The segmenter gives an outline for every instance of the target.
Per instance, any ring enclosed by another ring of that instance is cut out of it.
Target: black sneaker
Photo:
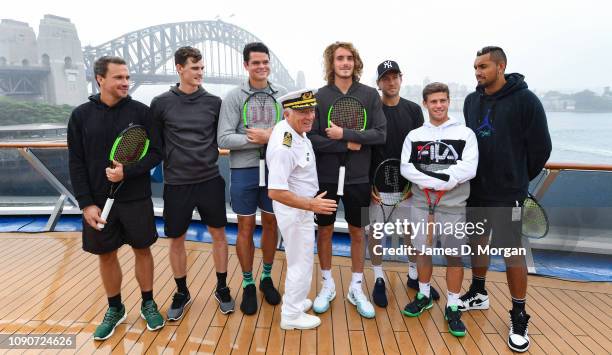
[[[405,306],[404,310],[400,311],[405,315],[411,317],[416,317],[420,315],[424,311],[433,307],[432,299],[425,296],[422,293],[418,292],[414,300],[410,303]]]
[[[407,281],[407,287],[416,290],[420,292],[418,279],[411,279],[409,275]],[[440,296],[437,290],[432,286],[430,286],[430,297],[435,301],[439,300]]]
[[[451,305],[453,306],[446,307],[445,314],[445,318],[448,323],[448,329],[450,333],[456,337],[462,337],[466,335],[466,328],[464,324],[461,320],[461,312],[456,305]]]
[[[256,288],[254,284],[250,284],[243,288],[242,301],[240,307],[241,310],[244,314],[249,315],[255,314],[257,310],[257,299]]]
[[[167,313],[167,317],[169,321],[177,321],[181,319],[184,315],[186,306],[190,304],[191,302],[190,294],[188,292],[185,294],[180,292],[176,292],[173,296],[173,300],[171,305]]]
[[[372,299],[375,304],[380,307],[386,307],[388,304],[386,293],[385,283],[384,279],[380,277],[376,279],[374,287],[372,293]]]
[[[219,289],[215,293],[215,298],[219,304],[219,306],[221,313],[226,314],[234,312],[235,307],[235,303],[231,296],[230,290],[227,286]]]
[[[419,286],[418,279],[412,279],[408,274],[407,279],[407,287],[418,291],[419,290]]]
[[[510,327],[508,341],[508,346],[513,350],[517,352],[523,352],[527,351],[530,345],[530,341],[528,335],[528,323],[530,316],[524,311],[518,311],[510,310]]]
[[[461,303],[458,307],[460,311],[465,311],[477,309],[483,310],[489,308],[489,301],[488,294],[486,290],[476,291],[470,288],[465,294],[460,297]]]
[[[259,289],[264,293],[264,298],[268,304],[273,305],[277,305],[281,302],[281,297],[279,293],[273,284],[271,277],[266,277],[260,280]]]

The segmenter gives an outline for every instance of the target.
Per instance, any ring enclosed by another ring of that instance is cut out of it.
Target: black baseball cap
[[[395,61],[391,60],[386,60],[384,61],[378,65],[377,71],[378,75],[377,81],[380,80],[383,75],[390,71],[396,72],[401,74],[401,71],[398,64]]]

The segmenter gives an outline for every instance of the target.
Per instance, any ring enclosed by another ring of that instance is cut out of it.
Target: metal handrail
[[[54,148],[67,148],[67,141],[49,141],[45,142],[35,141],[5,141],[0,143],[0,148],[10,149],[29,148],[41,149]],[[219,149],[219,153],[222,155],[229,155],[229,150],[225,149]]]
[[[552,170],[569,170],[592,171],[612,171],[612,165],[600,164],[595,164],[573,163],[564,163],[550,162],[545,165],[545,169]]]
[[[67,141],[52,141],[42,142],[30,141],[32,142],[24,141],[6,141],[4,142],[0,142],[0,148],[11,148],[15,149],[24,148],[37,148],[35,149],[44,148],[67,148]]]
[[[551,170],[570,170],[593,171],[612,171],[612,165],[602,164],[594,164],[558,162],[547,162],[544,169]],[[0,143],[0,148],[33,148],[37,149],[52,148],[67,148],[67,141],[49,141],[45,142],[37,141],[5,141]],[[226,149],[219,149],[220,155],[229,155],[230,151]]]

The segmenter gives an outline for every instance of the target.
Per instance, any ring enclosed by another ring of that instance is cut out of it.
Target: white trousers
[[[287,271],[281,312],[283,316],[291,319],[296,317],[303,312],[303,303],[309,293],[311,285],[314,259],[315,230],[314,225],[314,216],[313,212],[298,209],[287,206],[273,200],[273,206],[277,221],[277,224],[282,235],[285,248]]]

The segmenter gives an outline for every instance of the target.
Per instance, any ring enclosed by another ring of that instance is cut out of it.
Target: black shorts
[[[194,184],[178,185],[164,185],[164,191],[163,195],[164,203],[164,209],[163,213],[165,224],[165,235],[170,238],[176,238],[185,234],[192,220],[193,211],[196,207],[201,218],[202,223],[214,228],[224,227],[227,223],[225,200],[225,182],[221,175],[212,179],[202,182]]]
[[[476,233],[470,237],[470,242],[473,251],[476,244],[483,244],[490,234],[491,236],[490,246],[497,248],[520,248],[522,244],[522,222],[520,219],[516,221],[512,221],[512,209],[517,206],[517,201],[487,201],[472,199],[468,199],[466,211],[466,221],[475,224],[479,223],[484,228],[479,230],[475,229]],[[522,207],[523,201],[518,201],[518,206]]]
[[[136,249],[141,249],[146,248],[154,244],[157,239],[157,235],[153,205],[151,198],[147,198],[138,200],[125,202],[115,202],[112,207],[105,226],[100,232],[90,226],[83,220],[82,244],[85,251],[98,255],[109,253],[120,248],[123,244],[127,244]],[[102,209],[103,205],[97,205]]]
[[[319,185],[319,191],[317,195],[327,190],[327,195],[323,198],[334,199],[337,203],[341,197],[344,207],[345,219],[350,226],[361,227],[369,224],[369,208],[371,196],[371,186],[369,183],[344,185],[344,195],[340,197],[337,193],[338,184],[323,183]],[[331,215],[315,215],[315,222],[320,226],[328,226],[333,224],[336,219],[336,211]]]

